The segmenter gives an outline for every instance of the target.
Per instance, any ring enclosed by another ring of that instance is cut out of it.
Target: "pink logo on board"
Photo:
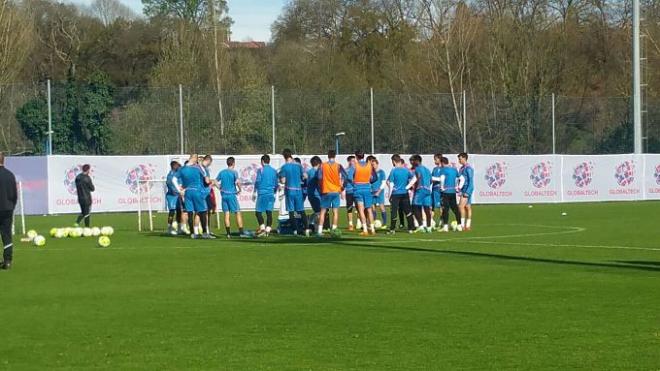
[[[572,177],[575,181],[575,185],[580,188],[584,188],[588,186],[592,182],[593,178],[593,167],[594,167],[592,162],[582,162],[575,167],[573,173]]]
[[[505,162],[495,162],[487,168],[485,174],[484,178],[490,188],[494,189],[498,189],[504,185],[506,181],[506,177],[507,167]]]
[[[155,172],[155,167],[151,164],[140,164],[126,170],[126,174],[125,183],[128,187],[128,188],[132,193],[137,194],[140,187],[140,193],[145,193],[152,189],[153,183],[146,181],[152,180]]]
[[[75,195],[77,193],[76,189],[75,180],[76,176],[82,172],[82,164],[81,164],[70,167],[69,169],[65,170],[65,174],[63,183],[65,188],[69,194]],[[93,177],[93,173],[94,169],[92,166],[90,169],[90,176]]]
[[[257,175],[257,171],[261,166],[255,163],[253,163],[240,169],[239,174],[239,181],[243,192],[250,193],[254,190],[254,184],[256,180]]]
[[[530,179],[534,188],[545,188],[550,184],[552,175],[552,166],[550,161],[544,161],[534,165],[531,169]]]
[[[625,161],[616,166],[615,171],[615,178],[619,186],[625,187],[629,185],[634,182],[635,178],[635,166],[634,161]]]
[[[660,164],[658,164],[655,169],[654,177],[657,185],[660,185]]]

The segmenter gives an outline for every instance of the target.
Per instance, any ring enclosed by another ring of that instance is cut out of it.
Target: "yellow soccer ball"
[[[100,236],[98,240],[98,246],[101,247],[106,248],[110,246],[111,242],[110,238],[107,236]]]

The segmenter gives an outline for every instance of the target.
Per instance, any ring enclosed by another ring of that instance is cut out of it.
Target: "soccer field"
[[[441,369],[660,369],[660,202],[623,203],[476,206],[473,232],[362,237],[345,232],[342,240],[286,237],[201,241],[152,233],[136,233],[136,214],[94,215],[94,225],[112,225],[115,229],[110,248],[96,248],[95,239],[50,239],[43,249],[20,242],[15,251],[14,268],[0,274],[2,332],[0,367],[12,369],[45,369],[50,368],[97,369],[364,370]],[[46,235],[50,228],[72,224],[72,216],[28,218],[29,226]],[[159,214],[155,225],[163,226],[165,215]]]

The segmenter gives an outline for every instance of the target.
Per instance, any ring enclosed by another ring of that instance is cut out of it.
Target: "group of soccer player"
[[[396,233],[397,227],[413,232],[430,233],[438,224],[440,232],[450,232],[449,213],[451,209],[456,219],[452,224],[454,232],[471,230],[472,206],[472,195],[474,191],[474,170],[468,163],[468,153],[458,154],[459,169],[441,154],[434,155],[434,167],[430,169],[424,165],[421,155],[411,155],[408,165],[400,155],[393,155],[391,159],[393,167],[388,176],[380,167],[378,159],[359,151],[348,157],[346,166],[339,164],[334,149],[327,152],[327,162],[317,156],[311,157],[309,169],[305,170],[299,158],[295,158],[288,148],[282,152],[285,162],[278,170],[271,166],[270,155],[261,156],[261,167],[257,169],[252,197],[256,204],[255,215],[259,226],[256,236],[267,236],[273,231],[273,216],[276,198],[280,195],[288,215],[288,224],[294,234],[323,236],[324,229],[333,234],[338,233],[341,199],[345,200],[349,231],[358,230],[362,236],[376,235],[376,229],[385,229],[389,235]],[[209,168],[212,162],[211,156],[200,157],[194,154],[182,165],[176,161],[170,162],[171,170],[167,176],[168,232],[172,234],[190,234],[192,238],[212,239],[216,237],[210,232],[209,213],[216,210],[214,187],[219,188],[226,234],[231,237],[231,214],[235,215],[239,234],[246,237],[238,197],[241,192],[241,184],[233,156],[226,159],[226,167],[212,179]],[[387,196],[391,204],[389,227],[385,202]],[[312,214],[307,216],[305,200],[312,209]],[[434,218],[439,216],[440,224],[436,223]]]

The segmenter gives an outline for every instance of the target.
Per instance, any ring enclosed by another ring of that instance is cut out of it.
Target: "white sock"
[[[414,225],[416,229],[417,228],[419,227],[419,223],[416,219],[415,217],[414,221]]]
[[[467,219],[466,226],[467,228],[471,228],[471,219]]]
[[[353,222],[351,221],[349,221],[349,226],[353,226]]]
[[[260,227],[261,230],[265,230],[265,225],[263,224],[261,224]]]
[[[337,229],[337,225],[332,225],[332,230],[336,230]]]
[[[323,232],[323,226],[320,226],[317,228],[318,234],[322,234]]]
[[[272,229],[271,228],[270,226],[269,226],[265,228],[266,232],[269,233],[270,233]]]
[[[461,221],[461,226],[464,227],[465,227],[466,223],[466,218],[463,218],[462,216]]]

